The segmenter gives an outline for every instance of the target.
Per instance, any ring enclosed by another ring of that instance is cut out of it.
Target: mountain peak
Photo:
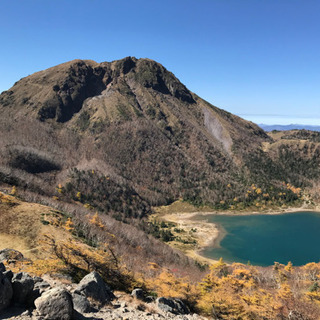
[[[99,63],[89,60],[74,60],[31,75],[18,81],[13,87],[0,95],[0,135],[4,138],[0,141],[0,179],[8,180],[8,172],[1,169],[9,170],[11,179],[24,187],[29,185],[48,190],[69,177],[80,192],[96,197],[95,189],[97,184],[107,189],[111,186],[125,197],[129,194],[137,194],[135,205],[140,215],[147,211],[144,199],[149,205],[160,204],[182,197],[195,203],[214,203],[233,196],[248,182],[269,184],[268,169],[272,175],[271,181],[285,181],[284,172],[291,177],[289,171],[273,159],[283,155],[276,150],[278,144],[258,126],[210,104],[191,92],[170,72],[162,65],[152,60],[127,57],[120,60]],[[82,185],[77,185],[78,174],[88,181]],[[230,181],[234,181],[232,192],[228,188]],[[71,177],[70,170],[78,170]],[[109,182],[105,182],[105,176],[111,177]],[[35,173],[34,167],[35,163],[39,167]],[[125,210],[116,206],[115,211]],[[100,174],[90,174],[92,170]]]
[[[125,83],[130,84],[129,86],[149,88],[166,95],[171,95],[185,102],[193,103],[195,102],[192,95],[182,83],[171,73],[164,68],[161,64],[149,59],[137,59],[134,57],[126,57],[126,58],[109,62],[98,63],[91,60],[84,60],[76,59],[33,74],[20,80],[9,90],[3,93],[0,98],[0,102],[4,107],[9,106],[16,109],[18,113],[22,111],[26,112],[37,113],[38,120],[45,121],[49,119],[54,119],[58,122],[65,122],[70,120],[73,116],[81,110],[86,99],[98,96],[111,85],[118,88],[119,93],[126,93]]]

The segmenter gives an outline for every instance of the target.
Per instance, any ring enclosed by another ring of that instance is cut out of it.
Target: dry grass
[[[71,235],[61,227],[61,219],[67,220],[61,212],[64,212],[71,217],[75,227],[74,234],[81,238],[77,239],[94,246],[98,243],[107,243],[111,245],[116,255],[121,258],[121,263],[127,267],[131,272],[138,275],[143,273],[147,276],[150,272],[147,264],[152,261],[162,267],[179,270],[181,274],[189,274],[193,279],[198,280],[203,276],[203,272],[195,262],[178,251],[173,249],[167,245],[140,230],[132,224],[127,224],[117,221],[109,216],[101,214],[100,218],[104,228],[97,227],[89,223],[89,219],[91,219],[94,213],[78,204],[72,204],[54,200],[50,198],[30,193],[24,193],[18,189],[18,193],[28,199],[29,203],[12,198],[16,202],[15,206],[7,204],[1,207],[1,218],[4,223],[0,225],[9,225],[19,221],[14,232],[4,227],[1,233],[2,239],[7,239],[6,244],[12,244],[8,247],[21,251],[28,258],[42,258],[49,253],[43,247],[42,239],[43,235],[52,235],[57,242],[67,239]],[[30,228],[19,227],[28,219]],[[35,201],[43,203],[43,205],[32,203]],[[41,251],[36,250],[40,245]],[[56,210],[61,211],[58,214]],[[89,214],[91,218],[87,219]]]
[[[63,229],[55,227],[59,222],[60,217],[49,207],[40,204],[24,202],[10,196],[0,193],[2,200],[0,204],[0,250],[6,248],[11,248],[19,251],[27,258],[31,259],[42,258],[45,253],[43,246],[42,239],[44,235],[54,234],[55,238],[60,239],[65,239],[69,237],[69,234]],[[4,198],[11,202],[4,201]]]

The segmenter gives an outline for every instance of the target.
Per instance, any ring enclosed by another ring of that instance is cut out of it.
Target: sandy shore
[[[188,232],[188,233],[193,232],[193,237],[197,240],[197,245],[195,249],[187,249],[186,252],[187,255],[203,263],[213,263],[217,261],[207,258],[201,255],[200,256],[200,251],[204,248],[208,246],[214,245],[214,243],[218,243],[218,237],[223,237],[223,235],[220,231],[218,225],[210,223],[204,220],[198,221],[192,219],[198,215],[204,213],[198,212],[188,213],[167,214],[161,217],[165,221],[176,223],[177,227],[182,229]],[[194,229],[194,232],[190,231]]]
[[[320,207],[311,208],[297,207],[291,207],[289,208],[283,208],[271,209],[264,211],[247,211],[243,212],[227,211],[211,211],[203,212],[199,211],[183,213],[185,212],[172,213],[161,215],[161,218],[166,221],[175,223],[178,227],[187,231],[194,230],[193,236],[197,242],[196,248],[186,250],[187,255],[195,259],[204,263],[214,263],[218,261],[208,258],[201,255],[201,251],[206,247],[211,246],[219,246],[220,242],[225,235],[225,230],[216,224],[209,222],[206,220],[195,220],[195,216],[218,215],[232,215],[230,216],[238,215],[261,215],[266,214],[271,215],[310,211],[314,212],[319,211],[320,214]]]

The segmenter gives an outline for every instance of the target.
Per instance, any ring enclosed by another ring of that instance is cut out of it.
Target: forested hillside
[[[180,198],[197,205],[206,205],[226,209],[232,206],[243,208],[260,203],[264,206],[272,201],[278,204],[289,204],[299,199],[299,195],[286,187],[288,183],[295,188],[312,188],[320,172],[317,154],[319,145],[316,133],[312,133],[305,139],[306,132],[279,139],[272,134],[268,135],[256,125],[209,104],[190,91],[170,72],[153,60],[128,57],[118,61],[99,63],[92,61],[75,60],[34,74],[20,80],[9,90],[0,95],[0,130],[2,138],[0,142],[0,182],[15,185],[29,191],[48,196],[54,196],[70,202],[78,200],[99,210],[120,219],[146,216],[152,206],[167,204]],[[253,193],[254,197],[245,195],[253,184],[262,194]]]

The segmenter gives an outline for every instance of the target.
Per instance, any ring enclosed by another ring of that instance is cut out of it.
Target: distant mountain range
[[[295,124],[283,125],[278,125],[276,124],[274,125],[258,124],[262,129],[269,132],[270,131],[276,130],[280,131],[293,130],[295,129],[300,130],[304,129],[305,130],[316,131],[320,131],[320,126],[312,125]]]

